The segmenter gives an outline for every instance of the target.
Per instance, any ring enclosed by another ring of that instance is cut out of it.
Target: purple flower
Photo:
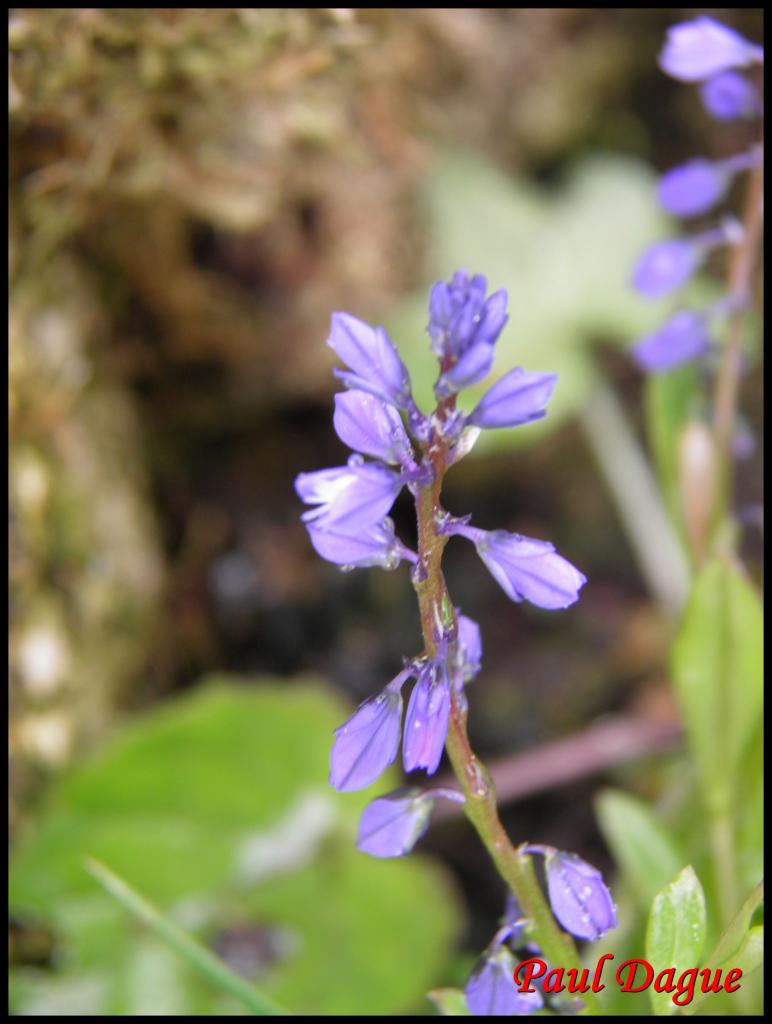
[[[603,881],[601,874],[596,869],[573,854],[554,851],[547,854],[545,861],[548,893],[553,912],[562,926],[577,937],[593,940],[598,939],[609,930],[617,927],[616,909],[609,890]]]
[[[296,491],[303,501],[319,506],[303,514],[302,519],[306,524],[313,523],[317,529],[353,534],[370,529],[386,516],[403,485],[402,477],[379,463],[361,463],[361,456],[353,456],[346,466],[299,474],[295,482]]]
[[[634,270],[632,281],[634,288],[642,294],[650,298],[656,298],[681,285],[690,277],[701,261],[703,250],[690,239],[679,239],[655,244],[648,248],[640,258]]]
[[[745,76],[733,71],[724,71],[705,81],[700,88],[700,95],[705,109],[718,120],[730,120],[750,117],[759,112],[759,98],[753,85]]]
[[[648,372],[657,373],[666,371],[697,358],[707,353],[710,347],[710,341],[706,315],[689,310],[681,310],[673,315],[659,330],[645,337],[638,342],[633,350],[633,357],[640,368]]]
[[[347,313],[337,312],[331,317],[331,332],[327,343],[348,367],[350,372],[335,370],[335,374],[344,382],[347,387],[368,392],[388,403],[408,409],[412,404],[410,380],[408,372],[386,332],[380,327],[374,328]]]
[[[334,526],[330,529],[321,528],[314,522],[307,522],[306,526],[313,546],[319,555],[329,561],[348,568],[380,567],[386,569],[394,569],[403,558],[415,563],[417,555],[404,546],[395,536],[393,522],[387,517],[379,523],[353,535],[346,532],[339,532]]]
[[[441,759],[447,734],[450,708],[450,688],[444,661],[439,658],[425,666],[421,671],[412,692],[405,717],[403,743],[403,762],[406,773],[423,767],[430,776],[436,771]]]
[[[542,995],[537,991],[529,993],[520,992],[514,982],[515,959],[510,951],[504,946],[500,946],[492,952],[486,953],[477,964],[465,988],[466,999],[470,1014],[478,1016],[497,1016],[528,1015],[543,1007]]]
[[[469,682],[479,673],[481,665],[482,651],[481,635],[479,625],[467,616],[458,614],[458,629],[457,648],[461,677],[464,682]]]
[[[428,329],[432,342],[432,348],[439,356],[443,370],[434,388],[438,398],[446,397],[483,379],[489,371],[493,360],[494,346],[507,320],[507,292],[501,289],[486,299],[487,280],[479,274],[470,279],[466,271],[458,271],[450,282],[437,282],[432,289],[430,297],[430,316]]]
[[[405,682],[413,673],[413,669],[406,669],[393,679],[380,694],[364,702],[347,722],[336,730],[330,761],[330,784],[339,791],[352,791],[364,788],[374,782],[395,759],[399,746],[402,705],[401,689]]]
[[[664,72],[681,81],[702,81],[728,69],[746,66],[754,62],[763,62],[763,49],[751,43],[739,34],[711,18],[703,16],[671,27],[668,31],[665,45],[659,57],[660,66]]]
[[[427,829],[433,805],[432,797],[419,789],[413,788],[398,791],[376,799],[367,806],[360,819],[357,846],[360,850],[376,857],[388,858],[401,856],[410,851]]]
[[[446,532],[463,536],[474,543],[481,559],[505,592],[514,601],[519,602],[524,599],[542,608],[555,609],[568,607],[578,599],[580,589],[586,582],[584,575],[556,552],[552,544],[502,530],[486,531],[456,522],[446,526]]]
[[[354,451],[373,456],[388,463],[404,463],[412,460],[411,447],[400,416],[394,407],[381,401],[368,392],[356,390],[335,394],[334,427],[340,439]]]
[[[489,428],[498,427],[512,427],[540,419],[546,415],[546,407],[557,380],[557,374],[529,373],[520,368],[515,368],[506,374],[490,388],[469,416],[467,422],[472,425]]]
[[[696,216],[710,209],[723,198],[732,176],[723,164],[698,157],[665,173],[659,182],[658,197],[663,208],[673,215],[684,217]],[[678,243],[665,243],[672,245]]]

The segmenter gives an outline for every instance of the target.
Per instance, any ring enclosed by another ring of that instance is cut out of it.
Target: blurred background
[[[514,841],[549,842],[610,870],[592,799],[609,784],[655,799],[678,773],[679,730],[664,667],[669,631],[686,589],[680,544],[652,497],[645,462],[641,379],[626,354],[633,340],[660,324],[666,304],[647,303],[629,290],[630,269],[644,245],[675,230],[655,205],[656,173],[693,155],[722,156],[744,146],[746,126],[711,123],[694,90],[664,77],[655,64],[666,28],[693,10],[507,9],[13,9],[10,18],[10,759],[12,1009],[17,1013],[238,1013],[116,908],[81,868],[84,854],[101,857],[231,964],[299,1012],[431,1013],[425,990],[463,982],[503,911],[503,889],[476,837],[458,816],[440,816],[413,858],[379,863],[352,849],[358,812],[389,780],[365,794],[337,795],[325,786],[331,734],[358,702],[379,689],[420,646],[417,610],[406,571],[340,573],[311,550],[292,483],[298,472],[339,464],[347,454],[331,427],[334,355],[324,343],[334,309],[389,328],[427,405],[435,372],[425,333],[428,287],[462,267],[509,291],[510,321],[497,348],[496,375],[516,365],[561,375],[548,419],[517,431],[494,431],[447,479],[445,507],[482,525],[550,539],[591,581],[571,611],[551,614],[509,603],[466,545],[448,546],[446,573],[455,602],[483,626],[484,668],[470,695],[472,745],[496,767],[505,823]],[[760,452],[738,465],[748,565],[759,573]],[[709,12],[756,41],[763,35],[759,8]],[[759,379],[751,373],[743,384],[748,434],[760,430]],[[415,528],[406,494],[394,508],[398,531],[409,544]],[[721,289],[707,273],[692,286],[704,295]]]

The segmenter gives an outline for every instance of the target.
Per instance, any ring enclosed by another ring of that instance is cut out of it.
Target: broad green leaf
[[[677,873],[683,862],[674,841],[651,807],[639,798],[617,790],[604,790],[596,800],[595,807],[601,830],[625,876],[632,886],[642,907],[648,907],[655,894]]]
[[[697,968],[704,944],[706,932],[706,912],[704,894],[700,882],[691,866],[686,866],[675,879],[655,896],[650,913],[646,938],[646,957],[654,971],[655,977],[661,971],[674,968],[674,980],[686,969]],[[655,992],[653,984],[649,991],[652,1008],[656,1015],[668,1015],[677,1012],[678,1007],[673,1001],[671,992]]]
[[[675,641],[672,659],[672,675],[679,699],[689,745],[707,806],[715,814],[725,814],[730,810],[740,761],[761,712],[763,685],[763,614],[758,594],[737,569],[721,561],[714,561],[705,566],[698,577]]]
[[[441,1015],[471,1015],[467,1005],[465,993],[459,989],[451,988],[434,989],[427,994],[429,998]]]
[[[426,990],[438,981],[458,924],[457,902],[441,868],[418,855],[399,861],[378,861],[354,849],[358,816],[373,793],[337,794],[327,783],[332,732],[352,711],[318,682],[214,680],[132,721],[100,752],[87,759],[55,788],[34,832],[13,851],[10,906],[21,916],[35,915],[51,926],[68,956],[55,972],[14,971],[14,1013],[55,1005],[56,992],[88,992],[82,1003],[97,1014],[128,1015],[147,1002],[136,981],[155,939],[139,926],[82,869],[85,856],[99,858],[158,907],[166,917],[209,949],[216,949],[221,936],[246,934],[250,979],[280,1004],[297,1013],[401,1013],[422,1006]],[[163,956],[152,978],[164,1001],[187,1014],[230,1014],[244,1012],[231,996],[220,994],[185,963]],[[395,775],[387,772],[378,782],[378,793],[396,785]]]
[[[691,364],[664,374],[649,375],[646,379],[644,394],[649,445],[654,456],[661,488],[671,516],[676,523],[682,526],[683,518],[678,479],[679,438],[685,425],[697,413],[702,393],[701,383],[697,367]]]

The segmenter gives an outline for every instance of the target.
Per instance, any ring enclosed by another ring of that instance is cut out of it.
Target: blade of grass
[[[113,897],[126,909],[161,938],[201,974],[222,991],[230,994],[256,1015],[285,1015],[287,1011],[279,1007],[167,918],[152,904],[102,863],[89,857],[84,865],[88,873]]]

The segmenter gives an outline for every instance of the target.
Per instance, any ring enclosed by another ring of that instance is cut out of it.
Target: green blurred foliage
[[[37,1014],[76,1003],[80,1013],[134,1014],[155,1005],[157,1013],[238,1013],[238,1005],[215,992],[161,944],[135,925],[83,870],[84,857],[96,856],[171,915],[179,924],[238,964],[281,1004],[298,1013],[403,1013],[421,1006],[425,990],[439,980],[460,920],[455,894],[442,870],[419,856],[395,862],[376,861],[354,849],[357,818],[369,794],[333,794],[326,782],[331,731],[346,717],[346,708],[318,683],[275,684],[261,679],[259,688],[236,686],[234,680],[210,679],[189,696],[169,702],[125,727],[102,752],[65,776],[52,794],[39,826],[17,852],[11,873],[11,906],[17,915],[34,915],[54,928],[58,951],[55,970],[17,968],[12,981],[13,1006],[16,1013]]]

